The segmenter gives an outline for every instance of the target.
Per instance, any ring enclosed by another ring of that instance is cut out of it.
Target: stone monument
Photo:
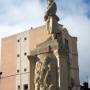
[[[59,19],[57,15],[56,14],[57,10],[57,6],[54,0],[47,0],[48,4],[48,6],[45,14],[44,19],[46,22],[45,28],[48,33],[49,38],[48,38],[43,42],[38,44],[35,49],[34,49],[30,52],[30,56],[28,56],[30,63],[30,69],[32,74],[31,75],[30,86],[31,90],[72,90],[71,82],[72,84],[72,82],[70,74],[70,69],[69,52],[68,43],[66,39],[64,39],[63,33],[64,33],[69,37],[67,30],[64,27],[63,29],[63,25],[59,24],[58,23]],[[80,90],[78,89],[73,89],[74,90]]]
[[[59,29],[59,25],[58,23],[59,19],[57,15],[56,16],[57,7],[56,2],[55,4],[54,0],[47,0],[48,4],[48,6],[45,14],[44,19],[46,22],[46,29],[48,32],[49,35],[50,33],[50,37],[44,42],[38,45],[37,44],[36,50],[35,48],[32,52],[31,50],[31,56],[29,56],[29,60],[30,59],[37,61],[35,62],[34,71],[34,89],[32,90],[59,90],[59,81],[58,66],[58,62],[57,58],[54,53],[55,53],[55,49],[56,51],[56,53],[60,53],[62,57],[65,53],[64,47],[62,39],[62,34],[60,30]]]

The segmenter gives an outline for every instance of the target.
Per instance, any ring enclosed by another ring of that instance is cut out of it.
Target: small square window
[[[24,54],[25,55],[27,55],[26,51]]]
[[[17,70],[17,73],[19,73],[19,70]]]
[[[25,40],[27,40],[26,36],[24,39]]]
[[[18,55],[17,53],[17,57],[20,57],[19,53]]]
[[[28,84],[24,84],[24,90],[28,90]]]
[[[67,39],[65,39],[65,48],[68,49],[69,49],[69,44]]]
[[[24,71],[26,72],[27,70],[25,67]]]
[[[20,89],[20,85],[18,85],[18,89]]]
[[[20,42],[20,40],[17,40],[17,42]]]

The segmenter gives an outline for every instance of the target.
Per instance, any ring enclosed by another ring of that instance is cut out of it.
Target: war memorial
[[[2,39],[2,73],[0,83],[0,90],[80,90],[79,72],[78,61],[77,41],[77,37],[73,37],[70,35],[69,34],[67,29],[62,25],[58,23],[60,19],[59,18],[56,13],[57,13],[57,6],[54,0],[47,0],[47,8],[44,17],[44,19],[46,23],[45,25],[37,27],[38,28],[31,28],[30,30],[7,37]]]

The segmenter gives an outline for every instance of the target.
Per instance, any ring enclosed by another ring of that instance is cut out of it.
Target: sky
[[[90,0],[55,0],[56,4],[57,2],[58,11],[57,9],[57,14],[60,18],[60,19],[59,23],[64,25],[68,30],[69,33],[73,36],[79,37],[78,38],[78,52],[79,58],[78,56],[79,63],[80,79],[81,81],[79,82],[88,81],[90,82],[90,69],[89,71],[90,65],[90,36],[89,38],[90,32]],[[0,0],[0,42],[1,42],[1,38],[20,32],[30,29],[32,27],[36,27],[45,24],[44,19],[43,19],[47,5],[47,4],[46,0]],[[1,44],[0,45],[0,50],[1,48]]]

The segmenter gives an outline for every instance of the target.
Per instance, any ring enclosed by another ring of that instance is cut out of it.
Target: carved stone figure
[[[43,62],[37,61],[35,69],[35,75],[34,79],[35,85],[35,90],[40,90],[40,76],[42,63]]]
[[[52,0],[48,0],[48,5],[46,13],[44,18],[45,20],[45,22],[48,18],[48,16],[55,16],[56,14],[57,8],[56,3]]]
[[[59,23],[57,23],[59,20],[58,16],[56,14],[57,10],[57,6],[55,2],[53,1],[55,0],[48,0],[48,6],[45,14],[44,19],[47,23],[47,29],[49,33],[53,33],[56,28],[57,30],[57,24]]]
[[[54,56],[52,52],[50,52],[48,53],[39,55],[40,60],[38,61],[37,61],[35,69],[35,90],[58,90],[58,75],[57,64],[57,60],[55,56]]]

